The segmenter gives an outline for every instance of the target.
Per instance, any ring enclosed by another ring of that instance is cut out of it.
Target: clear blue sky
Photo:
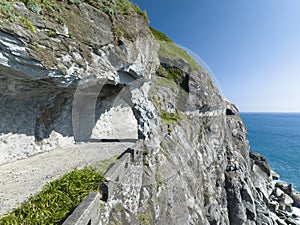
[[[208,65],[214,73],[221,87],[223,94],[227,99],[236,104],[240,111],[248,112],[252,111],[261,112],[300,112],[300,0],[189,0],[133,0],[141,9],[146,10],[150,20],[150,25],[166,34],[176,43],[189,49],[201,57]]]

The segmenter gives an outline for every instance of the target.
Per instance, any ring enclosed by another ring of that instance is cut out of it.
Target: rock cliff
[[[244,224],[299,224],[297,216],[292,214],[293,206],[299,207],[299,194],[283,183],[272,184],[273,175],[270,167],[262,156],[250,152],[247,136],[247,131],[240,118],[237,107],[225,100],[213,83],[209,74],[197,64],[194,60],[162,34],[149,28],[147,16],[125,0],[113,1],[52,1],[50,6],[24,4],[23,2],[6,2],[14,11],[3,11],[0,23],[0,134],[1,164],[67,145],[71,142],[87,142],[93,139],[141,139],[143,143],[139,149],[141,153],[120,180],[114,181],[117,185],[102,209],[102,224],[109,224]],[[12,19],[10,14],[16,15],[17,19]]]

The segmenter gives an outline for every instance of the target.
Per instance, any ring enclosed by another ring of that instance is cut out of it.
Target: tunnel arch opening
[[[75,142],[106,141],[135,141],[139,139],[138,128],[138,120],[128,99],[125,100],[121,97],[119,95],[121,91],[131,80],[127,79],[125,83],[114,85],[116,84],[111,84],[105,80],[100,80],[94,83],[90,84],[83,83],[78,85],[78,87],[74,96],[72,112],[72,123]],[[124,76],[124,72],[122,72],[122,76]]]

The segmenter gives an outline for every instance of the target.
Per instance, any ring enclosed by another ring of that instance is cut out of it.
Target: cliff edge
[[[139,139],[141,143],[133,163],[125,165],[127,170],[122,177],[115,180],[106,180],[108,187],[113,183],[113,189],[108,190],[106,202],[102,210],[102,224],[231,224],[235,225],[248,224],[300,224],[295,207],[300,207],[300,195],[288,184],[273,181],[274,175],[267,162],[261,155],[250,152],[246,129],[240,118],[237,108],[226,100],[215,86],[209,74],[192,58],[163,34],[149,26],[146,14],[126,0],[102,1],[59,1],[49,0],[46,4],[41,1],[1,2],[0,39],[0,145],[1,153],[0,164],[11,162],[73,143],[107,140]]]

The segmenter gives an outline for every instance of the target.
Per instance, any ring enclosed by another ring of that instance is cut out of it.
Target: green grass
[[[119,156],[120,155],[114,155],[116,156],[112,156],[112,157],[105,160],[103,160],[92,165],[96,172],[100,174],[104,174],[111,165],[116,162]]]
[[[5,18],[11,21],[16,21],[18,17],[18,15],[17,15],[13,6],[12,2],[4,1],[0,1],[0,16],[1,18]]]
[[[160,65],[157,70],[157,75],[163,77],[168,78],[166,79],[173,80],[176,84],[180,84],[183,80],[183,71],[180,69],[174,67],[170,67],[166,69],[164,68]]]
[[[155,40],[162,41],[173,43],[173,41],[167,36],[163,33],[151,27],[149,27],[151,32],[152,32],[153,36],[157,39]]]
[[[184,50],[177,45],[169,38],[166,35],[159,31],[153,28],[150,28],[151,31],[154,37],[159,41],[160,45],[159,55],[163,56],[168,57],[180,58],[186,60],[190,66],[191,69],[194,70],[200,70],[201,68],[201,66]]]
[[[177,83],[173,80],[170,80],[164,76],[163,76],[156,74],[158,76],[155,76],[156,80],[155,78],[155,85],[162,86],[169,88],[174,90],[178,88],[178,84],[175,84]],[[156,93],[154,91],[153,95],[154,97]]]
[[[28,9],[35,13],[40,14],[42,14],[57,13],[61,11],[59,5],[56,3],[60,2],[64,2],[70,4],[79,4],[83,2],[87,3],[95,7],[96,8],[100,9],[106,13],[111,15],[115,15],[117,13],[128,13],[129,11],[133,12],[137,12],[138,14],[143,15],[143,13],[137,7],[132,5],[128,0],[59,0],[19,0],[24,3]],[[2,4],[10,3],[10,4],[16,0],[9,0],[7,1],[3,1]]]
[[[200,70],[201,68],[201,67],[187,52],[174,43],[166,42],[160,42],[161,47],[159,51],[159,53],[160,55],[168,57],[181,58],[187,61],[189,65],[192,70]]]
[[[32,33],[36,33],[36,31],[35,27],[30,20],[26,19],[28,18],[21,17],[19,20],[22,24],[26,26]]]
[[[47,184],[41,192],[34,196],[30,197],[30,199],[12,212],[6,215],[0,219],[0,225],[9,225],[54,224],[61,224],[72,211],[76,208],[86,195],[93,191],[98,191],[100,183],[103,179],[103,177],[100,173],[96,172],[94,168],[90,167],[86,167],[82,169],[76,169],[71,172],[52,182]]]
[[[35,13],[40,14],[48,15],[52,17],[57,19],[59,22],[59,16],[58,18],[57,14],[60,10],[59,6],[57,5],[56,0],[19,0],[24,3],[28,9]],[[23,25],[31,31],[31,32],[36,33],[36,29],[35,27],[29,19],[25,17],[19,16],[12,3],[16,1],[15,0],[11,0],[5,1],[1,0],[3,1],[0,1],[0,18],[4,18],[10,21],[11,22],[17,22]]]
[[[58,5],[56,0],[21,0],[26,6],[28,9],[35,13],[40,14],[50,14],[54,15],[55,13],[60,12],[60,8]]]
[[[84,2],[96,8],[101,10],[110,16],[115,16],[116,14],[139,15],[148,20],[146,12],[141,11],[140,8],[127,0],[19,0],[24,3],[28,9],[35,13],[40,14],[44,16],[48,16],[48,19],[53,19],[60,23],[64,23],[62,17],[58,15],[61,11],[59,4],[59,2],[64,2],[70,4],[79,4]],[[0,18],[5,18],[12,22],[18,22],[28,27],[31,31],[35,33],[35,29],[30,21],[26,18],[19,16],[13,5],[16,0],[0,0]]]
[[[161,110],[160,112],[161,116],[162,124],[163,125],[169,124],[176,123],[180,124],[182,119],[182,114],[181,116],[180,112],[171,113]]]
[[[142,11],[138,6],[132,3],[131,4],[132,9],[138,14],[136,15],[138,15],[142,16],[145,20],[149,20],[147,15],[146,11]]]

